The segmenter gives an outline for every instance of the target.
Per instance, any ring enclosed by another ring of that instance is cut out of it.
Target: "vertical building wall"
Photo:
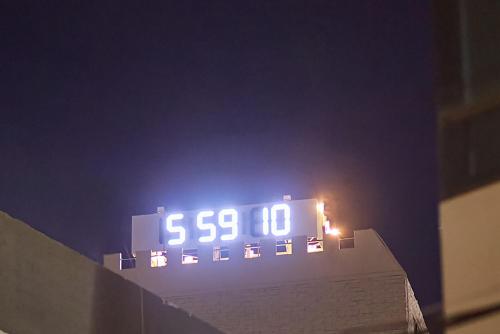
[[[420,331],[424,332],[424,329],[426,329],[426,325],[419,305],[413,290],[407,278],[405,281],[406,285],[406,297],[407,317],[408,333],[417,333]]]
[[[0,212],[0,328],[8,333],[22,334],[45,333],[70,333],[75,334],[108,333],[134,334],[175,333],[220,333],[219,331],[183,311],[163,304],[162,300],[151,293],[95,263],[4,213]]]
[[[492,184],[444,201],[441,205],[440,215],[445,309],[448,316],[483,308],[500,303],[500,248],[499,244],[500,232],[500,182]],[[500,324],[500,314],[497,313],[447,332],[460,334],[471,333],[493,334],[499,332]]]
[[[449,198],[500,179],[500,152],[497,148],[500,144],[500,60],[500,20],[500,2],[483,0],[444,0],[435,2],[436,76],[436,92],[439,110],[440,190],[442,199]]]
[[[168,300],[229,333],[329,333],[365,327],[380,326],[387,330],[406,329],[407,323],[405,287],[406,279],[404,275],[383,274],[360,277],[348,277],[285,283],[247,289],[229,290],[181,296],[173,296]],[[426,328],[417,310],[414,314]]]
[[[434,35],[436,50],[435,58],[436,70],[436,95],[438,104],[441,108],[441,112],[450,107],[475,104],[482,100],[497,96],[500,89],[500,45],[498,41],[500,34],[500,25],[498,21],[498,16],[500,12],[500,2],[488,0],[442,0],[433,2],[435,31]],[[457,110],[451,110],[451,113],[461,113]]]
[[[199,251],[199,263],[182,265],[180,261],[180,253],[175,249],[167,250],[167,267],[151,269],[148,252],[137,252],[136,268],[124,270],[119,269],[120,254],[105,256],[105,264],[128,279],[135,282],[163,298],[169,303],[175,304],[228,333],[240,334],[247,333],[330,333],[376,326],[381,332],[413,330],[415,322],[420,329],[425,329],[425,323],[404,271],[375,231],[365,230],[354,232],[354,247],[339,249],[339,240],[335,238],[325,239],[323,253],[306,253],[306,237],[297,237],[293,239],[291,255],[276,255],[276,243],[266,242],[261,244],[261,257],[253,259],[243,259],[243,244],[231,247],[228,261],[213,262],[211,256],[211,246]]]
[[[500,186],[500,68],[500,2],[485,0],[444,0],[435,2],[435,17],[437,61],[437,92],[439,111],[440,162],[440,190],[441,194],[440,213],[444,303],[446,316],[452,316],[462,312],[468,312],[500,302],[499,246],[500,230]],[[449,331],[453,333],[498,333],[498,316],[479,319]]]

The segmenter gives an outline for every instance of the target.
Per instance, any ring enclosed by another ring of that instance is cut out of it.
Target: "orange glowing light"
[[[327,219],[324,224],[325,230],[325,234],[330,235],[336,236],[340,236],[341,234],[341,232],[339,228],[335,227],[330,227],[330,223]]]
[[[338,236],[341,234],[340,230],[337,228],[332,228],[330,232],[331,235]]]

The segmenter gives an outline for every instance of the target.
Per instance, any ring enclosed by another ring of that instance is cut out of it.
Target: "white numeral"
[[[290,207],[286,204],[282,203],[284,204],[276,204],[271,207],[271,231],[273,235],[278,236],[284,236],[290,233],[291,224],[290,217]],[[277,213],[278,209],[283,211],[284,219],[284,226],[282,230],[278,229],[277,218]]]
[[[221,235],[220,238],[222,240],[233,240],[237,238],[238,234],[238,214],[236,210],[234,209],[224,209],[219,212],[218,217],[218,222],[221,228],[231,228],[231,233],[229,234]],[[225,221],[225,216],[231,216],[230,221]]]
[[[171,233],[178,233],[178,238],[174,239],[170,239],[168,242],[169,245],[180,245],[185,242],[186,236],[186,231],[184,227],[180,226],[173,226],[173,222],[177,220],[182,220],[185,216],[181,213],[177,213],[175,214],[171,214],[167,216],[166,221],[166,227],[168,232]]]
[[[283,204],[276,204],[271,207],[271,233],[275,236],[284,236],[290,233],[291,226],[290,213],[290,208],[287,204],[281,203]],[[266,206],[263,210],[263,234],[268,236],[269,232],[269,211]],[[277,217],[277,211],[283,211],[283,228],[281,229],[278,228]]]
[[[202,211],[198,213],[197,218],[197,225],[198,229],[203,230],[209,230],[210,232],[208,236],[205,236],[199,237],[199,242],[210,242],[216,239],[216,227],[214,224],[210,223],[204,223],[202,219],[214,216],[214,212],[212,211]]]
[[[269,209],[266,207],[264,207],[263,210],[263,216],[262,214],[263,222],[263,233],[264,235],[268,235],[269,233]]]

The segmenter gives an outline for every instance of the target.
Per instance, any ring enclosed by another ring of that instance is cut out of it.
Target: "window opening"
[[[260,257],[260,244],[258,243],[253,243],[249,244],[246,244],[245,247],[245,255],[244,257],[248,259],[256,258]]]
[[[218,246],[213,248],[213,261],[224,261],[229,260],[229,248],[224,246]]]
[[[122,270],[127,269],[131,269],[136,267],[136,258],[134,257],[130,258],[122,258],[121,261],[120,269]]]
[[[315,237],[308,237],[307,240],[307,252],[309,253],[322,252],[323,250],[323,240],[320,240]]]
[[[198,253],[197,249],[182,249],[182,264],[193,264],[198,263]]]
[[[292,240],[290,239],[287,239],[283,240],[277,240],[276,243],[276,255],[287,255],[292,254]]]
[[[342,249],[354,248],[354,238],[341,238],[343,239],[339,239],[339,248]]]
[[[151,267],[155,268],[156,267],[165,267],[167,264],[167,253],[164,249],[163,251],[151,251]]]

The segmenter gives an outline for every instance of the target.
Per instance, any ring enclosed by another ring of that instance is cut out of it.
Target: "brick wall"
[[[408,333],[413,333],[416,328],[419,331],[423,331],[427,328],[421,311],[417,300],[415,296],[412,288],[408,280],[406,278],[407,307],[408,329]]]
[[[364,277],[297,282],[244,289],[220,291],[191,295],[170,297],[169,302],[176,304],[228,333],[318,333],[338,333],[342,330],[365,326],[390,324],[387,329],[404,329],[406,316],[405,293],[405,277],[401,275],[386,275],[382,274]]]
[[[268,241],[261,243],[261,257],[253,259],[243,259],[242,245],[236,244],[231,246],[228,261],[212,262],[210,247],[199,249],[199,263],[186,265],[180,263],[181,254],[179,249],[167,249],[168,266],[161,268],[150,268],[149,251],[137,251],[136,268],[120,270],[120,254],[105,256],[105,264],[121,275],[160,296],[168,303],[177,305],[226,332],[235,334],[258,333],[345,333],[367,327],[376,329],[377,333],[401,333],[413,329],[414,318],[425,328],[425,324],[404,271],[377,233],[372,230],[354,232],[354,248],[341,249],[337,238],[324,239],[324,252],[306,253],[306,237],[294,237],[293,242],[293,251],[291,255],[276,256],[274,244]]]

